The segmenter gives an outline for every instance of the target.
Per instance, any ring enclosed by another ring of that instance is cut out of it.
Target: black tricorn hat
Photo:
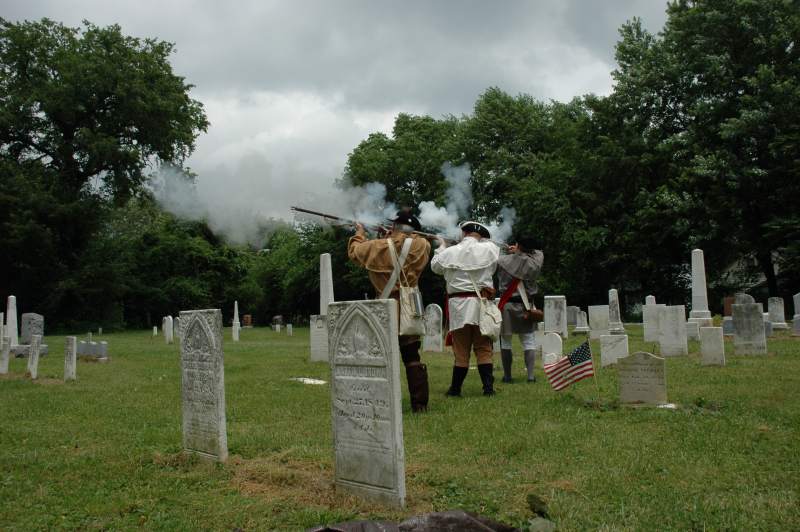
[[[489,231],[487,227],[482,224],[478,222],[472,221],[466,221],[461,223],[459,227],[463,231],[468,233],[471,232],[478,233],[481,237],[486,238],[490,238],[491,236]]]
[[[541,242],[536,238],[529,236],[521,234],[517,234],[512,237],[512,241],[517,244],[521,246],[523,250],[527,251],[531,251],[535,249],[541,249]]]
[[[421,231],[421,224],[417,217],[413,215],[411,209],[402,209],[396,213],[396,217],[390,221],[396,224],[401,224],[410,226],[417,231]]]

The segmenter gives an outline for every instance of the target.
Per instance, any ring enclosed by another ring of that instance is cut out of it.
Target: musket
[[[292,211],[315,216],[341,226],[355,226],[360,224],[366,228],[378,231],[388,232],[388,229],[382,225],[376,224],[366,224],[353,220],[325,213],[315,211],[295,206],[290,207]],[[430,240],[441,238],[448,244],[452,244],[457,242],[456,240],[432,233],[414,230],[410,233],[418,235]]]

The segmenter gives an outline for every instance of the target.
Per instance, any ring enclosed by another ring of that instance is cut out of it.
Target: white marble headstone
[[[798,293],[793,296],[794,309],[793,322],[793,336],[800,336],[800,293]]]
[[[651,295],[647,295],[645,301],[645,305],[653,305],[657,304],[655,296]]]
[[[442,331],[443,313],[442,309],[437,303],[430,303],[425,309],[424,316],[425,330],[425,334],[422,340],[422,347],[423,351],[436,352],[442,352],[444,347]]]
[[[628,336],[623,334],[616,334],[614,335],[603,335],[600,337],[601,351],[601,367],[604,367],[616,364],[618,360],[629,355]]]
[[[327,316],[319,315],[312,315],[310,318],[310,361],[315,362],[328,362],[328,337]]]
[[[19,344],[19,333],[17,317],[16,297],[12,295],[7,298],[6,325],[6,334],[10,339],[10,344],[12,348]]]
[[[544,328],[545,332],[554,332],[560,334],[564,340],[568,337],[567,314],[566,296],[560,295],[544,296]]]
[[[24,313],[21,317],[21,326],[20,343],[25,345],[30,344],[32,335],[36,334],[43,338],[44,334],[44,318],[42,315],[35,313]]]
[[[576,334],[589,334],[590,330],[588,322],[587,314],[585,311],[579,310],[578,312],[576,325],[573,331]]]
[[[360,496],[398,507],[403,507],[405,502],[405,475],[400,383],[397,304],[395,300],[383,300],[340,302],[328,304],[328,318],[332,382],[331,391],[335,462],[335,482],[337,487]]]
[[[561,357],[563,353],[563,341],[559,334],[551,332],[546,332],[543,336],[541,344],[543,354],[554,354],[558,357]]]
[[[701,347],[701,365],[716,365],[725,366],[724,340],[723,332],[721,327],[700,327],[699,332]]]
[[[608,307],[609,311],[609,323],[608,327],[611,334],[624,334],[625,330],[622,321],[618,292],[616,289],[610,289],[608,293],[609,303]]]
[[[158,328],[157,326],[153,326],[152,335],[153,337],[157,337],[158,333]]]
[[[645,342],[659,342],[660,327],[659,324],[660,309],[666,307],[666,305],[653,303],[654,304],[646,304],[642,307],[643,329],[643,338]]]
[[[638,352],[630,356],[619,359],[617,365],[617,370],[620,393],[620,402],[624,404],[660,405],[667,403],[665,367],[665,359],[645,352]]]
[[[66,337],[64,371],[64,381],[76,380],[76,366],[77,344],[77,338],[73,336]]]
[[[293,336],[293,324],[287,324],[286,327],[287,336]]]
[[[27,366],[27,372],[31,379],[37,379],[38,375],[38,367],[40,354],[41,336],[37,335],[32,335],[31,339],[30,348],[28,353]]]
[[[0,338],[0,375],[8,373],[11,346],[9,337],[3,334]]]
[[[183,325],[183,336],[181,344],[182,398],[183,424],[183,447],[185,451],[195,453],[202,457],[224,462],[228,456],[226,424],[224,373],[224,359],[222,341],[222,315],[219,309],[202,310],[181,311],[180,315]]]
[[[662,356],[683,356],[688,355],[688,347],[685,312],[685,306],[681,305],[675,306],[666,306],[660,309],[659,316],[659,336],[660,352]]]
[[[692,322],[687,320],[686,324],[687,338],[693,340],[700,340],[699,331],[699,323],[701,322],[696,321]]]
[[[607,305],[588,306],[588,315],[590,330],[590,339],[599,339],[601,335],[609,334],[609,306]]]
[[[768,308],[769,320],[772,324],[772,329],[788,329],[788,325],[785,321],[784,300],[780,297],[770,297],[768,300]]]
[[[702,249],[693,249],[691,257],[691,261],[692,277],[691,281],[692,299],[692,304],[688,322],[696,322],[699,327],[711,327],[713,323],[708,304],[706,278],[704,260],[704,255]]]
[[[320,315],[326,315],[328,304],[334,301],[334,290],[332,274],[331,256],[328,252],[320,255]]]

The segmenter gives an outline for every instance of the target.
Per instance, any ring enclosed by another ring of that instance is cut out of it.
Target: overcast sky
[[[212,126],[201,138],[189,164],[199,174],[198,191],[208,199],[226,197],[226,208],[252,209],[261,202],[260,215],[280,217],[281,201],[301,200],[304,193],[321,195],[340,174],[348,153],[372,131],[389,131],[398,112],[434,115],[470,113],[476,97],[492,85],[513,94],[528,93],[538,98],[564,101],[588,93],[609,94],[619,25],[637,15],[652,32],[660,31],[665,21],[665,2],[658,0],[407,1],[363,0],[268,1],[108,0],[0,0],[0,16],[10,20],[49,18],[77,27],[84,18],[98,25],[119,24],[127,35],[163,39],[177,44],[172,61],[174,71],[196,86],[191,95],[203,103]],[[291,191],[281,196],[277,190]]]

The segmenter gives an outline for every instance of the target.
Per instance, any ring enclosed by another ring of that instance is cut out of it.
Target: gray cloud
[[[524,92],[541,99],[567,100],[591,92],[602,94],[610,92],[613,50],[621,23],[640,15],[648,29],[657,32],[665,21],[665,2],[647,0],[453,1],[403,1],[310,0],[299,2],[245,0],[225,3],[191,0],[122,2],[34,0],[23,2],[0,0],[3,17],[11,20],[49,18],[77,27],[83,18],[100,25],[118,23],[127,34],[176,42],[173,69],[196,86],[192,95],[204,103],[212,125],[189,162],[198,175],[199,196],[207,197],[244,190],[231,204],[243,212],[265,210],[241,203],[266,197],[302,200],[307,194],[330,194],[332,181],[340,176],[347,154],[373,130],[389,132],[397,112],[426,113],[435,116],[470,113],[476,98],[491,85],[515,94]],[[256,179],[260,167],[269,168],[268,178]]]

